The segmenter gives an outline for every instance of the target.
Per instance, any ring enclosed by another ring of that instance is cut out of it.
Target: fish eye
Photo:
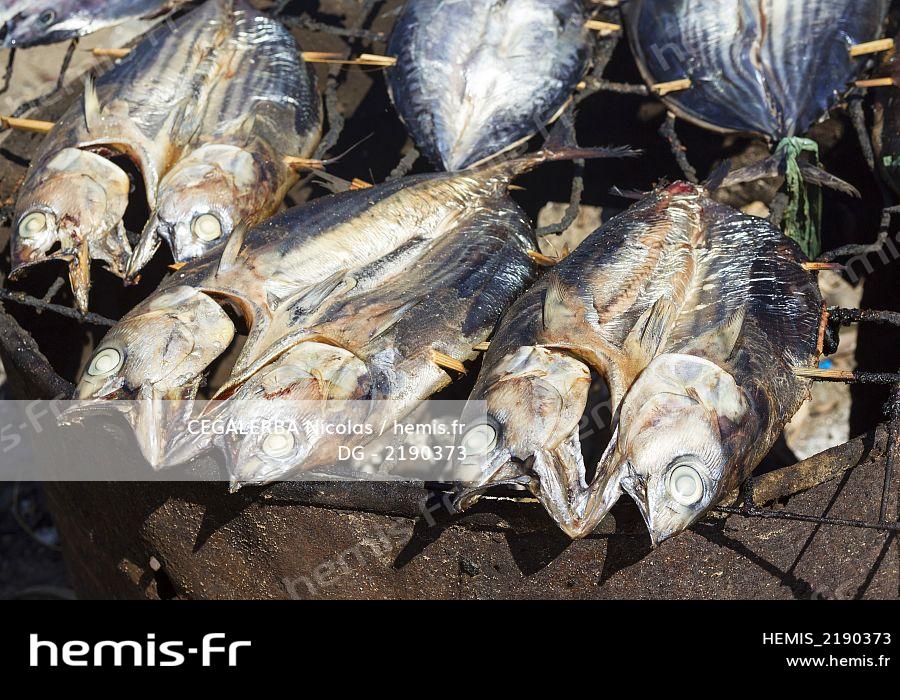
[[[48,225],[47,215],[42,212],[32,212],[24,217],[19,224],[17,231],[19,236],[26,238],[34,236],[46,230]]]
[[[191,225],[191,230],[194,235],[201,240],[208,242],[216,240],[221,236],[223,231],[221,223],[217,217],[209,212],[195,217]]]
[[[464,436],[462,440],[462,445],[465,449],[467,454],[478,455],[489,453],[496,445],[497,439],[497,432],[495,428],[488,423],[480,423],[472,427]]]
[[[668,480],[668,490],[671,497],[681,505],[690,506],[695,504],[702,499],[704,489],[702,477],[694,467],[684,463],[680,463],[671,470]]]
[[[87,373],[89,376],[96,377],[104,376],[112,373],[121,367],[124,358],[121,352],[115,348],[109,347],[102,350],[95,355],[88,366]]]
[[[264,440],[262,444],[262,451],[271,458],[278,458],[286,456],[291,452],[294,446],[294,437],[290,432],[282,430],[270,433]]]
[[[38,18],[38,22],[43,26],[47,26],[53,23],[56,18],[56,13],[52,10],[46,10],[40,14]]]

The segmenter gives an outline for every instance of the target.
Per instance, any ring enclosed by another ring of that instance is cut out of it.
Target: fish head
[[[128,175],[111,161],[95,153],[67,147],[54,156],[24,188],[17,204],[11,251],[13,275],[26,267],[52,259],[62,259],[69,263],[72,286],[80,309],[86,310],[91,256],[103,260],[113,272],[121,274],[129,251],[122,221],[127,206],[131,184]]]
[[[737,486],[742,474],[740,464],[747,451],[747,440],[757,433],[755,418],[750,403],[732,375],[711,361],[694,356],[671,353],[656,357],[635,381],[622,403],[615,438],[601,461],[600,470],[609,482],[615,482],[636,502],[649,530],[654,546],[687,528],[718,503],[725,494]]]
[[[293,472],[336,463],[338,446],[347,440],[345,436],[334,436],[316,428],[329,422],[349,420],[365,409],[360,399],[367,395],[370,381],[368,369],[363,361],[345,349],[323,343],[310,341],[300,343],[251,376],[234,394],[219,405],[217,417],[248,428],[226,436],[223,444],[233,492],[246,484],[266,484],[286,477]]]
[[[178,162],[161,181],[157,192],[156,205],[129,264],[128,276],[132,277],[151,259],[161,240],[167,241],[176,262],[184,262],[198,258],[225,243],[237,225],[259,215],[269,198],[262,167],[254,156],[246,150],[226,145],[208,145],[199,148]]]
[[[589,367],[566,352],[540,346],[524,346],[518,348],[499,362],[475,388],[469,405],[481,405],[482,416],[468,415],[463,418],[466,429],[460,442],[465,454],[461,464],[461,479],[468,484],[457,505],[467,508],[483,490],[499,484],[526,484],[532,489],[561,527],[573,536],[582,536],[581,502],[584,495],[584,468],[578,435],[579,423],[586,407],[591,378]]]
[[[0,48],[23,48],[62,41],[79,35],[91,23],[84,17],[72,12],[73,8],[70,0],[64,0],[55,3],[43,2],[13,2],[13,7],[4,12],[5,21],[0,32]]]
[[[103,401],[89,401],[98,399],[130,402],[126,412],[145,455],[154,467],[160,464],[171,437],[183,427],[178,421],[189,407],[199,387],[204,370],[231,344],[235,330],[231,320],[215,300],[192,287],[177,286],[155,294],[131,312],[106,334],[92,354],[77,385],[76,396],[86,403],[72,410],[94,410],[102,407]]]

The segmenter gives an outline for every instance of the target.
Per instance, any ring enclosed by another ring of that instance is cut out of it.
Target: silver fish
[[[677,182],[654,193],[604,225],[520,298],[503,318],[487,354],[471,399],[487,403],[489,423],[473,426],[480,447],[468,461],[473,483],[461,489],[457,504],[465,509],[487,488],[499,484],[523,485],[533,491],[563,530],[575,539],[590,534],[624,490],[637,502],[655,545],[691,525],[753,471],[808,394],[808,381],[796,377],[792,368],[815,366],[823,304],[813,274],[803,269],[800,249],[767,222],[713,201],[702,187]],[[610,396],[613,434],[588,484],[579,430],[594,372],[606,383]]]
[[[691,88],[670,93],[663,98],[669,108],[682,117],[712,130],[754,132],[776,139],[802,135],[834,106],[843,92],[847,90],[866,61],[849,56],[850,46],[879,38],[890,0],[723,0],[631,0],[623,7],[632,48],[646,82],[653,84],[690,78]]]
[[[104,28],[117,25],[129,20],[155,17],[193,0],[59,0],[52,2],[45,0],[4,0],[0,5],[0,48],[25,48],[67,40],[87,35]]]
[[[588,67],[590,39],[585,23],[587,18],[581,0],[413,0],[407,3],[392,33],[387,53],[397,57],[397,63],[388,73],[388,88],[394,104],[420,150],[436,165],[450,171],[461,170],[527,140],[561,111]]]
[[[132,278],[149,261],[163,239],[168,243],[177,262],[192,260],[223,244],[238,223],[251,227],[275,213],[298,176],[285,158],[311,156],[321,136],[322,120],[321,101],[316,91],[315,76],[303,60],[294,38],[280,23],[240,4],[235,13],[234,30],[221,50],[224,57],[208,99],[205,118],[187,153],[169,170],[159,183],[155,207],[129,262],[127,275]]]
[[[173,275],[156,295],[184,286],[233,306],[245,320],[250,332],[228,380],[213,399],[223,401],[243,390],[243,396],[256,395],[271,364],[306,342],[322,342],[349,350],[355,356],[367,360],[367,373],[383,365],[388,385],[373,384],[369,397],[413,402],[425,397],[448,379],[429,351],[434,349],[461,362],[474,356],[473,346],[486,336],[512,298],[523,289],[532,272],[523,216],[505,193],[512,177],[548,160],[628,154],[628,150],[568,149],[538,154],[456,175],[425,175],[399,179],[373,188],[332,195],[284,212],[248,231],[238,227],[223,251],[198,259]],[[190,455],[190,449],[174,440],[170,451],[180,459]],[[173,462],[167,458],[160,462],[156,451],[144,450],[157,467]],[[139,435],[155,429],[153,425],[135,426]],[[256,479],[237,466],[241,481]],[[102,398],[88,386],[85,398]],[[154,384],[149,374],[136,384]]]
[[[128,204],[127,173],[108,159],[117,155],[128,158],[140,169],[151,210],[161,177],[189,143],[202,118],[211,75],[217,71],[218,50],[233,30],[233,3],[227,0],[212,0],[174,23],[159,25],[123,61],[93,83],[89,79],[82,103],[73,105],[55,125],[34,156],[17,202],[12,243],[12,278],[31,265],[54,259],[68,261],[70,280],[79,310],[87,310],[91,258],[101,259],[115,275],[124,276],[131,251],[121,218]]]

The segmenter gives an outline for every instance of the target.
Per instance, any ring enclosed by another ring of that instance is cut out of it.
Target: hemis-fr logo
[[[195,660],[205,667],[226,665],[234,668],[238,665],[240,648],[251,647],[251,640],[227,642],[225,633],[211,633],[204,635],[199,645],[190,645],[186,642],[174,640],[158,641],[155,634],[149,633],[143,641],[127,640],[119,641],[105,640],[94,642],[75,640],[60,642],[40,639],[38,634],[29,634],[29,666],[34,667],[176,667]]]

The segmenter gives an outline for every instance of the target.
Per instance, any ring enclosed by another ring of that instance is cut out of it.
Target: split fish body
[[[747,477],[766,454],[787,422],[808,395],[807,382],[794,376],[793,366],[815,366],[823,304],[814,277],[802,267],[803,257],[796,245],[766,222],[715,202],[701,187],[678,183],[657,191],[601,227],[517,301],[499,324],[471,398],[487,402],[488,424],[474,426],[480,447],[467,461],[472,483],[461,491],[457,504],[467,508],[487,487],[509,483],[530,488],[562,528],[572,537],[583,537],[593,530],[624,490],[637,501],[655,544],[686,528]],[[599,461],[594,479],[588,484],[580,437],[593,372],[604,380],[609,390],[612,438]]]
[[[90,34],[104,28],[117,25],[129,20],[155,17],[176,8],[189,0],[63,0],[4,0],[0,5],[0,48],[25,48],[73,39]]]
[[[486,339],[501,314],[530,281],[536,269],[528,253],[534,249],[533,233],[524,215],[506,194],[511,178],[547,160],[625,154],[619,151],[569,149],[558,152],[542,152],[501,164],[455,174],[421,175],[398,179],[375,187],[328,196],[286,211],[247,231],[237,228],[224,249],[198,259],[171,276],[154,296],[185,287],[237,310],[250,331],[228,379],[213,398],[216,411],[239,410],[238,400],[273,393],[269,374],[287,362],[314,376],[313,360],[336,366],[346,364],[359,392],[341,390],[334,395],[350,399],[382,399],[406,411],[450,380],[435,360],[434,350],[461,363],[474,357],[474,346]],[[179,435],[155,436],[152,444],[170,444],[169,459],[144,451],[158,467],[180,461],[209,446],[202,441],[185,443]],[[234,477],[240,483],[264,481],[302,466],[297,462],[250,470],[232,461]],[[276,392],[280,397],[317,395],[300,374],[299,387],[294,380]],[[295,355],[303,342],[331,346],[347,351],[336,358],[326,352]],[[83,398],[117,398],[88,388]],[[198,350],[204,359],[211,351],[198,333]],[[139,435],[151,432],[154,426],[135,427]],[[147,381],[136,380],[138,387],[153,382],[148,368]],[[192,374],[190,382],[200,376],[202,369]],[[331,373],[323,369],[319,381]]]
[[[208,97],[204,120],[187,150],[160,181],[154,209],[128,264],[128,277],[133,277],[150,259],[163,239],[167,242],[177,262],[192,260],[223,244],[237,225],[253,226],[276,212],[287,192],[299,177],[285,159],[311,156],[321,136],[322,112],[314,77],[291,34],[280,23],[247,7],[236,10],[234,30],[222,50],[223,59]]]
[[[850,46],[879,38],[889,4],[888,0],[813,0],[805,3],[792,0],[631,0],[624,8],[631,45],[645,79],[650,85],[690,78],[691,88],[673,92],[663,98],[674,113],[707,128],[723,131],[755,132],[777,140],[802,135],[831,109],[850,86],[866,59],[850,57]]]
[[[233,2],[214,0],[181,17],[177,22],[159,25],[123,60],[94,83],[88,81],[82,102],[72,106],[57,122],[34,156],[16,204],[12,250],[13,273],[47,260],[60,259],[69,262],[70,280],[79,309],[87,310],[91,258],[101,259],[112,273],[124,277],[131,249],[122,219],[128,204],[127,172],[111,159],[123,157],[139,168],[150,208],[155,208],[158,185],[163,174],[179,158],[201,124],[211,81],[218,69],[220,50],[234,29]]]
[[[387,53],[397,57],[397,64],[388,72],[388,86],[392,100],[418,147],[434,164],[451,171],[460,170],[521,143],[542,128],[560,112],[584,74],[589,60],[589,32],[585,27],[586,14],[579,0],[417,0],[407,4],[392,34]]]

